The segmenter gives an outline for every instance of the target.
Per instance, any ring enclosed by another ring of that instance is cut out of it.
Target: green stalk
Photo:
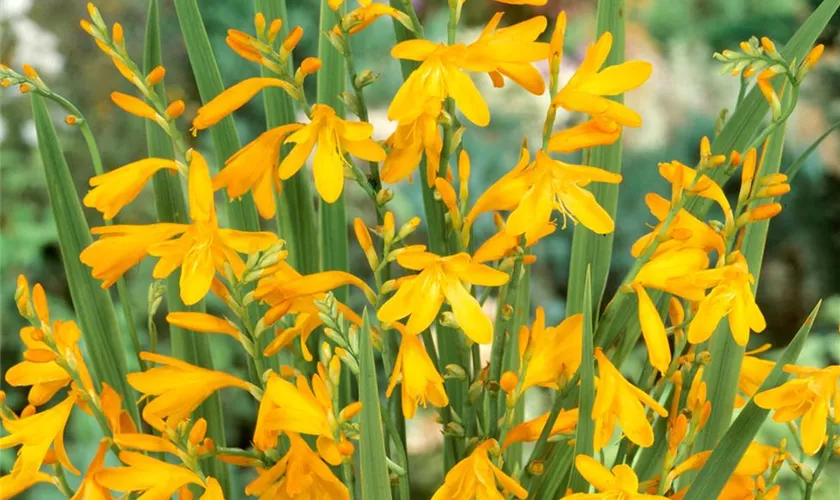
[[[120,339],[114,304],[108,291],[101,288],[99,282],[91,276],[90,271],[79,259],[80,253],[93,242],[71,175],[48,110],[41,96],[33,92],[31,98],[40,154],[42,159],[50,202],[56,223],[60,250],[75,312],[85,339],[85,347],[96,384],[106,382],[122,396],[124,406],[128,410],[135,422],[140,423],[135,394],[128,384],[125,351]]]
[[[499,439],[499,414],[504,402],[499,400],[500,392],[499,382],[503,367],[504,350],[507,338],[516,334],[510,327],[516,313],[515,306],[524,265],[521,260],[516,263],[509,283],[502,291],[498,305],[494,329],[494,337],[491,349],[491,354],[488,387],[486,393],[489,407],[487,420],[488,436]]]
[[[591,305],[591,298],[592,292],[589,268],[585,275],[584,295],[582,304],[583,308],[582,355],[580,369],[579,369],[581,381],[579,403],[579,416],[575,439],[574,456],[583,455],[594,456],[594,439],[595,423],[591,416],[595,398],[594,350],[593,331],[593,315]],[[571,465],[569,487],[576,492],[588,492],[589,488],[588,484],[579,471]]]
[[[174,0],[175,8],[202,103],[207,103],[221,93],[225,89],[197,4],[196,0]],[[211,128],[211,133],[216,152],[217,164],[221,167],[241,146],[232,117],[228,116]],[[247,193],[238,200],[228,200],[228,217],[234,229],[249,231],[258,231],[260,227],[258,214],[251,195]]]
[[[179,178],[166,171],[160,171],[153,178],[153,186],[159,222],[189,223],[186,201]],[[210,369],[214,367],[208,338],[204,335],[190,332],[169,324],[172,353],[176,358]],[[148,11],[143,65],[145,74],[162,63],[159,24],[158,0],[150,0]],[[208,434],[218,446],[226,446],[225,429],[221,401],[219,394],[215,393],[199,407],[197,413],[208,422]],[[170,137],[156,124],[146,120],[146,136],[148,152],[151,157],[174,158],[174,150]],[[167,277],[166,293],[167,297],[167,307],[170,312],[183,311],[204,311],[204,301],[190,307],[186,306],[181,302],[179,288],[180,270]],[[203,465],[210,475],[217,479],[228,496],[232,491],[229,477],[228,466],[222,462],[215,460],[205,460]],[[161,99],[165,99],[162,83],[157,88],[157,93]]]
[[[583,312],[582,306],[584,282],[587,269],[591,270],[592,288],[592,311],[597,322],[598,314],[608,276],[613,248],[614,232],[604,235],[597,234],[578,223],[574,228],[572,244],[567,300],[568,315]],[[625,61],[625,0],[599,0],[597,12],[597,35],[611,31],[613,38],[613,46],[605,62],[606,66],[616,65]],[[615,173],[621,173],[622,136],[614,144],[592,148],[589,152],[589,165]],[[619,184],[594,183],[589,186],[597,201],[609,214],[614,221],[617,213]],[[610,98],[618,102],[623,102],[623,96],[619,95]]]
[[[815,469],[811,478],[806,484],[803,500],[810,500],[813,493],[814,487],[817,481],[831,457],[832,453],[832,447],[829,440],[829,443],[825,444],[821,453],[819,459],[816,469]],[[829,430],[828,435],[832,436],[831,428],[833,423],[829,423]]]

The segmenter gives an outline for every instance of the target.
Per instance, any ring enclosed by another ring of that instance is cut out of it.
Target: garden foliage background
[[[643,115],[644,127],[624,131],[624,181],[621,187],[609,296],[632,262],[628,246],[645,232],[651,218],[643,201],[645,192],[666,190],[656,171],[656,162],[676,159],[694,165],[701,136],[712,135],[720,110],[734,105],[739,78],[721,75],[711,53],[733,47],[753,34],[785,42],[819,2],[815,0],[628,0],[627,58],[651,61],[655,67],[650,82],[627,96],[628,104]],[[835,131],[806,163],[790,194],[783,198],[784,211],[771,224],[757,298],[769,327],[752,341],[785,346],[818,298],[828,298],[800,361],[802,365],[823,366],[840,362],[840,149],[840,132]],[[86,15],[84,0],[1,0],[0,5],[0,61],[16,68],[29,62],[57,93],[68,97],[87,115],[97,137],[107,169],[145,157],[146,147],[141,120],[128,119],[111,104],[109,93],[130,87],[78,26],[78,20]],[[36,144],[29,100],[12,87],[0,90],[0,246],[1,325],[0,361],[5,367],[19,360],[21,319],[14,311],[15,276],[22,273],[45,286],[55,317],[69,317],[72,312]],[[494,116],[489,128],[471,130],[466,140],[473,160],[472,192],[480,192],[516,163],[521,137],[539,138],[547,96],[536,97],[512,87],[485,93]],[[840,16],[835,16],[819,42],[826,44],[826,54],[805,83],[803,97],[789,124],[783,165],[791,162],[840,116]],[[550,0],[545,7],[516,7],[483,0],[469,0],[464,7],[463,24],[479,29],[494,12],[504,8],[508,24],[542,13],[551,15],[565,8],[569,19],[562,81],[579,63],[586,45],[594,40],[594,0]],[[385,116],[387,106],[400,83],[397,61],[387,54],[394,41],[390,23],[375,23],[354,38],[360,66],[383,75],[370,95],[371,118],[380,141],[394,129]],[[532,303],[545,306],[549,323],[563,318],[572,231],[558,231],[536,249],[538,260],[532,272]],[[227,28],[250,29],[253,13],[251,1],[202,0],[200,5],[226,86],[257,74],[257,67],[236,56],[223,42]],[[184,99],[191,118],[198,106],[197,93],[171,1],[161,1],[162,38],[169,100]],[[426,498],[439,479],[435,462],[440,440],[431,411],[410,423],[408,452],[427,459],[429,473],[411,472],[417,498]],[[126,0],[102,0],[97,3],[105,18],[122,21],[130,52],[140,54],[146,2]],[[295,52],[296,59],[317,54],[318,0],[290,0],[288,24],[302,26],[307,34]],[[247,418],[256,410],[246,394],[223,393],[229,444],[247,447],[250,434]],[[80,134],[55,116],[78,191],[84,194],[92,169]],[[73,419],[67,436],[71,459],[83,463],[91,457],[99,439],[93,420]],[[445,39],[446,0],[413,0],[429,38]],[[401,184],[392,206],[399,221],[423,212],[417,185]],[[265,122],[259,96],[236,115],[244,143],[257,135]],[[135,311],[145,312],[149,262],[126,276]],[[148,221],[156,216],[150,187],[135,202],[122,211],[121,223]],[[835,456],[815,497],[829,499],[840,490],[840,457]],[[371,209],[359,187],[348,183],[347,213],[356,214]],[[767,424],[756,440],[770,444],[788,435],[785,427]],[[235,361],[231,353],[217,345],[213,355],[219,369],[227,371]],[[26,393],[1,382],[12,408],[22,407]],[[354,274],[369,272],[363,254],[353,245],[351,258]],[[0,454],[0,469],[7,474],[14,458],[11,449]],[[165,340],[164,307],[154,317]],[[147,325],[143,313],[136,324],[142,339]],[[46,498],[45,490],[34,488],[28,498]],[[86,211],[92,226],[98,225],[99,213]],[[193,146],[203,149],[210,135],[204,134]],[[481,89],[491,86],[489,78],[478,78]],[[478,230],[490,234],[490,218]],[[538,400],[527,413],[536,415]]]

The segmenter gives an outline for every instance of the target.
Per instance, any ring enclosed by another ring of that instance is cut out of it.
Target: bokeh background
[[[624,164],[613,263],[607,294],[611,293],[632,262],[628,247],[653,222],[642,199],[651,190],[666,192],[665,183],[657,176],[657,162],[676,159],[693,165],[701,136],[713,134],[715,121],[721,109],[734,107],[739,79],[721,74],[711,55],[755,34],[784,43],[820,1],[816,0],[627,0],[627,58],[652,61],[655,70],[647,84],[627,96],[627,103],[642,113],[644,127],[625,131]],[[814,366],[840,363],[840,178],[840,133],[833,133],[807,161],[790,194],[783,198],[784,212],[772,222],[757,299],[768,320],[768,331],[753,341],[785,345],[819,297],[826,299],[822,314],[800,362]],[[52,89],[76,103],[92,124],[107,168],[116,167],[146,156],[142,121],[117,110],[108,97],[113,90],[132,91],[76,22],[87,15],[83,0],[1,0],[0,5],[0,61],[17,69],[25,62],[33,65]],[[4,369],[19,360],[18,319],[13,298],[16,276],[22,273],[45,286],[55,318],[73,316],[38,153],[28,99],[14,88],[0,89],[0,172],[2,176],[0,227],[0,274],[2,325],[0,360]],[[522,138],[537,142],[548,98],[533,96],[513,85],[497,90],[481,74],[476,79],[490,105],[494,120],[485,130],[470,126],[464,140],[474,162],[470,191],[477,194],[515,164]],[[840,19],[836,15],[820,39],[828,48],[816,70],[808,76],[799,107],[789,121],[783,165],[791,163],[840,116],[840,51],[837,44]],[[595,0],[550,0],[545,7],[509,6],[486,0],[470,0],[465,4],[460,39],[471,41],[494,12],[504,10],[506,24],[540,14],[548,16],[550,27],[557,12],[565,8],[569,19],[562,79],[570,77],[594,37]],[[393,128],[384,111],[401,81],[397,63],[387,54],[394,41],[390,20],[382,19],[353,39],[359,66],[381,74],[381,80],[366,90],[377,138],[384,139]],[[224,45],[227,28],[253,31],[251,1],[199,1],[226,85],[257,74],[257,67],[241,59]],[[559,231],[536,249],[538,260],[533,269],[533,303],[544,305],[555,322],[564,316],[571,231]],[[160,5],[168,97],[187,101],[186,118],[194,115],[199,103],[172,3],[165,0]],[[427,498],[440,479],[436,460],[440,441],[432,411],[411,422],[408,444],[413,462],[412,478],[417,498]],[[103,0],[97,4],[108,22],[122,22],[130,51],[140,58],[146,3],[141,1]],[[56,109],[56,120],[79,194],[84,194],[92,170],[86,148],[77,131],[63,124],[63,115]],[[318,0],[289,0],[289,23],[302,26],[307,34],[295,52],[296,61],[317,53]],[[247,447],[254,406],[244,394],[223,394],[230,444]],[[99,433],[91,420],[74,417],[68,431],[68,448],[76,466],[88,462],[95,448]],[[446,0],[413,0],[429,38],[445,39]],[[235,115],[243,144],[264,130],[263,107],[259,97]],[[392,207],[399,221],[423,212],[418,184],[400,184]],[[151,266],[147,263],[126,276],[135,311],[145,311]],[[148,223],[155,219],[151,190],[147,190],[118,217],[121,223]],[[223,339],[213,344],[217,368],[234,370],[243,363],[234,347]],[[835,458],[818,491],[820,498],[838,498],[840,461]],[[348,184],[348,214],[361,214],[372,222],[369,204],[359,189]],[[758,438],[769,444],[789,435],[785,427],[768,425]],[[25,405],[25,393],[2,382],[10,406],[19,409]],[[364,257],[353,247],[352,266],[360,273],[367,273]],[[0,469],[7,474],[14,456],[6,449],[0,456]],[[41,486],[29,498],[51,498],[56,490]],[[783,475],[789,497],[798,498],[793,478]],[[483,218],[476,229],[486,235],[493,229],[489,217]],[[577,117],[561,113],[557,127],[574,123]],[[141,313],[136,326],[145,339],[146,318]],[[539,398],[532,398],[529,415],[541,411]],[[158,312],[157,321],[165,340],[164,311]],[[193,146],[211,148],[206,133]],[[87,212],[91,226],[99,225],[98,213]]]

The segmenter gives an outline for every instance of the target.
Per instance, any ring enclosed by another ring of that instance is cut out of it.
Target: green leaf
[[[112,297],[90,273],[90,269],[81,262],[79,255],[92,241],[89,228],[73,183],[72,177],[48,110],[41,96],[33,92],[31,98],[40,154],[42,159],[50,202],[55,220],[62,259],[75,313],[83,334],[85,346],[93,376],[97,382],[106,382],[122,396],[124,406],[130,413],[135,422],[140,422],[136,403],[136,395],[127,382],[127,366]]]
[[[381,409],[372,341],[372,333],[366,308],[364,312],[360,340],[359,366],[360,364],[359,392],[362,409],[360,418],[361,428],[361,435],[359,444],[360,452],[360,467],[362,499],[388,500],[392,498],[386,458],[382,423],[380,415]]]
[[[328,105],[333,108],[339,117],[345,117],[344,107],[339,96],[345,89],[346,78],[343,55],[330,43],[325,33],[330,31],[336,24],[339,13],[345,9],[343,5],[338,13],[331,10],[328,0],[321,0],[320,13],[320,34],[318,46],[318,56],[323,65],[317,74],[317,87],[316,102]],[[345,205],[345,192],[333,203],[326,203],[321,199],[319,211],[320,221],[319,242],[322,270],[349,271],[347,219]],[[343,286],[334,292],[338,301],[347,302],[347,287]]]
[[[174,0],[177,15],[202,103],[205,104],[221,93],[225,88],[197,5],[196,0]],[[218,165],[222,167],[223,163],[241,148],[232,117],[228,116],[212,127],[211,131]],[[260,227],[258,215],[251,194],[247,193],[238,200],[228,200],[228,214],[230,222],[235,229],[249,231],[258,231]]]
[[[613,248],[614,233],[603,235],[597,234],[579,224],[575,224],[573,235],[567,299],[567,309],[570,314],[582,312],[583,288],[586,273],[591,271],[592,287],[592,311],[597,315],[607,281]],[[624,62],[625,54],[625,0],[599,0],[597,14],[597,35],[610,31],[613,37],[613,45],[605,63],[606,67]],[[620,173],[622,165],[622,136],[614,144],[592,148],[589,152],[589,165],[601,168],[609,172]],[[618,201],[619,184],[592,183],[589,188],[598,202],[609,214],[615,221]],[[623,102],[623,95],[611,97],[618,102]]]
[[[710,345],[711,362],[705,374],[705,379],[712,406],[710,417],[698,440],[701,449],[712,449],[731,423],[738,381],[745,348],[736,344],[732,337],[728,321],[721,321],[713,335]],[[755,293],[758,286],[766,241],[770,220],[764,220],[748,225],[742,244],[741,250],[755,279],[752,286]],[[783,124],[770,136],[755,178],[779,172],[785,136],[785,125]]]
[[[697,476],[692,482],[684,500],[703,500],[717,497],[730,477],[769,413],[769,410],[759,408],[752,399],[745,407],[726,432]],[[758,390],[757,393],[777,387],[785,382],[790,376],[782,371],[785,365],[795,363],[804,345],[820,307],[819,302],[815,307],[784,352],[767,378]]]
[[[153,178],[153,187],[158,218],[159,222],[189,223],[185,198],[180,180],[166,171],[160,171]],[[193,364],[210,369],[214,366],[207,336],[169,325],[172,350],[173,356]],[[145,74],[162,63],[159,23],[158,0],[150,0],[147,18],[143,65]],[[214,392],[199,408],[197,413],[207,421],[209,437],[213,439],[217,446],[226,446],[225,430],[220,395]],[[174,158],[174,152],[170,138],[158,125],[145,119],[147,148],[151,157]],[[170,312],[181,311],[204,311],[204,304],[201,302],[191,307],[184,306],[180,298],[179,289],[179,279],[180,271],[175,271],[167,280],[166,288],[167,307]],[[227,495],[231,494],[228,466],[223,462],[216,460],[206,460],[203,465],[210,475],[217,479]],[[157,89],[158,95],[165,99],[162,83]]]
[[[282,182],[282,193],[277,199],[277,219],[280,237],[284,239],[289,252],[287,260],[295,269],[306,275],[319,271],[319,257],[317,249],[317,234],[311,184],[306,170],[302,169],[291,178]],[[272,128],[296,122],[294,102],[281,88],[267,88],[262,91],[265,110],[267,127]],[[255,0],[255,10],[264,14],[267,20],[282,19],[284,23],[277,37],[278,43],[286,37],[289,31],[288,15],[285,0]],[[277,76],[270,71],[261,66],[261,75],[266,76]],[[285,156],[291,148],[286,145],[281,151],[281,156]],[[287,64],[291,69],[291,58]]]
[[[594,456],[594,433],[595,423],[591,416],[595,398],[594,350],[591,299],[592,293],[590,272],[586,270],[582,304],[583,312],[582,353],[580,369],[580,381],[579,414],[575,440],[574,456],[583,455]],[[574,466],[574,460],[572,460],[569,485],[574,492],[586,492],[590,489],[588,483]]]

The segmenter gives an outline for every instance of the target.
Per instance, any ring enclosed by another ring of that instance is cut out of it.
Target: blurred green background
[[[752,35],[767,36],[782,45],[819,2],[815,0],[627,0],[627,58],[652,61],[655,71],[646,85],[628,95],[625,101],[644,116],[644,127],[625,131],[624,166],[609,296],[632,262],[628,247],[653,221],[642,200],[646,191],[666,192],[666,185],[657,175],[656,162],[676,159],[693,165],[701,136],[712,135],[718,112],[734,105],[738,89],[738,78],[720,74],[711,53],[735,46]],[[819,297],[828,299],[800,363],[815,366],[840,363],[840,258],[840,134],[834,133],[810,157],[792,190],[782,201],[785,211],[772,222],[757,300],[768,319],[768,330],[753,341],[785,345]],[[114,168],[146,156],[142,121],[115,109],[107,95],[114,90],[133,91],[77,24],[87,14],[82,0],[3,0],[0,4],[0,61],[19,70],[22,63],[32,64],[51,88],[77,104],[92,124],[107,168]],[[45,286],[55,318],[73,316],[36,146],[28,99],[14,88],[0,89],[0,171],[2,178],[0,229],[0,271],[2,326],[0,361],[5,369],[19,360],[18,318],[13,299],[16,276],[22,273]],[[469,127],[464,139],[473,161],[471,192],[476,195],[515,164],[522,138],[539,139],[547,96],[536,97],[511,84],[495,90],[483,74],[475,77],[491,108],[493,119],[488,128]],[[840,115],[840,52],[837,45],[840,20],[835,16],[820,41],[827,46],[826,54],[806,82],[799,107],[790,120],[783,163],[790,163]],[[486,0],[470,0],[465,4],[460,40],[472,40],[494,11],[505,10],[504,24],[546,14],[552,27],[555,14],[564,8],[570,20],[561,75],[564,82],[576,68],[594,35],[595,1],[550,0],[545,7],[509,6]],[[387,54],[394,41],[389,19],[381,19],[353,38],[359,66],[383,75],[366,93],[378,139],[384,139],[394,127],[386,119],[386,108],[401,81],[397,63]],[[224,43],[225,30],[232,27],[251,33],[253,12],[249,1],[199,1],[226,86],[258,73],[256,66],[237,57]],[[552,321],[563,318],[571,231],[558,231],[535,249],[539,260],[533,267],[533,303],[545,306]],[[186,118],[192,117],[199,103],[172,3],[165,0],[160,5],[168,97],[187,101]],[[419,413],[408,431],[416,498],[426,498],[440,480],[436,457],[439,440],[433,412]],[[103,0],[97,4],[107,22],[122,22],[130,52],[140,58],[146,6],[145,1]],[[229,444],[247,447],[254,408],[245,393],[223,393]],[[53,110],[79,193],[83,196],[92,170],[87,151],[77,131],[63,124],[61,110]],[[287,23],[302,26],[307,34],[294,54],[297,61],[317,53],[318,1],[291,0]],[[98,441],[98,431],[88,418],[73,418],[68,432],[69,450],[77,467],[88,462]],[[429,38],[445,38],[446,0],[413,0]],[[259,97],[235,115],[243,144],[264,130],[263,106]],[[400,184],[392,207],[400,222],[423,211],[418,184]],[[126,276],[135,311],[145,311],[151,268],[148,262]],[[156,217],[149,188],[117,218],[122,223],[149,223]],[[221,370],[243,365],[235,345],[214,338],[214,359]],[[369,203],[357,187],[348,185],[348,213],[373,221]],[[833,461],[817,493],[828,500],[840,490],[840,460]],[[2,382],[10,406],[18,410],[25,405],[25,393]],[[788,434],[785,427],[768,425],[759,439],[769,444]],[[358,249],[352,248],[351,262],[358,274],[369,272]],[[6,449],[0,457],[0,469],[7,474],[14,456]],[[484,216],[476,228],[484,237],[493,230],[490,217]],[[792,477],[785,475],[786,498],[798,498]],[[56,490],[39,486],[29,498],[49,498]],[[560,113],[558,127],[574,123],[577,117]],[[194,147],[209,148],[209,134],[202,134]],[[139,314],[137,329],[147,339],[144,314]],[[164,310],[155,318],[165,339]],[[99,214],[88,210],[91,226],[100,225]],[[528,415],[540,411],[535,402]]]

